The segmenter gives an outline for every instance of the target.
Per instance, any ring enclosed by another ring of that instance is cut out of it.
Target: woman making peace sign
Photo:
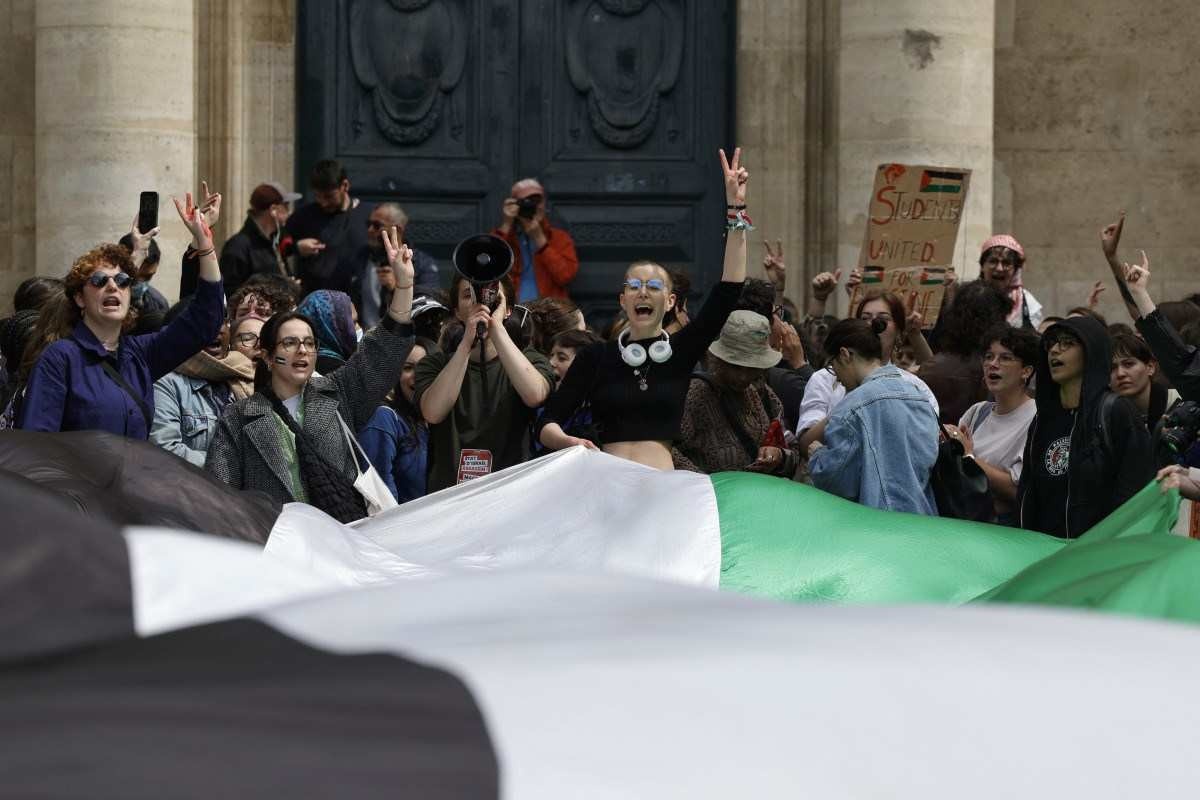
[[[346,428],[353,432],[363,427],[398,379],[413,341],[410,315],[414,277],[412,254],[394,227],[383,236],[389,263],[398,280],[387,313],[381,323],[365,335],[359,347],[343,366],[326,376],[312,377],[318,355],[313,322],[297,311],[280,312],[270,318],[260,332],[261,357],[255,376],[255,393],[227,408],[207,454],[206,469],[234,488],[259,490],[282,502],[305,501],[344,523],[366,516],[365,501],[353,485],[360,472],[368,466],[360,463]]]
[[[663,317],[676,301],[667,269],[652,261],[635,261],[626,271],[619,301],[629,320],[629,327],[614,341],[594,345],[579,351],[557,392],[547,401],[537,435],[546,448],[561,449],[578,444],[595,449],[596,443],[567,435],[560,426],[584,402],[589,400],[605,452],[663,470],[673,470],[671,442],[680,437],[680,426],[692,369],[718,335],[739,298],[746,273],[746,231],[752,229],[746,211],[747,170],[740,165],[741,148],[734,150],[732,162],[720,151],[727,201],[727,237],[721,282],[714,287],[699,314],[683,330],[672,336],[663,331]]]

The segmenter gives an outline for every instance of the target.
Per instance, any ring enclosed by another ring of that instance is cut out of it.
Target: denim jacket
[[[205,380],[173,372],[154,382],[154,418],[149,438],[152,442],[202,468],[205,462],[208,446],[215,432],[221,413],[230,400],[228,389]]]
[[[835,407],[825,429],[825,447],[818,449],[809,460],[813,485],[823,490],[871,507],[930,515],[938,514],[930,485],[930,475],[937,458],[939,424],[926,398],[908,382],[904,380],[899,369],[889,364],[877,369]]]

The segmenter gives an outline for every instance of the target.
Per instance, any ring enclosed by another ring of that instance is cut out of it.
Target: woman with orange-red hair
[[[170,372],[219,336],[224,316],[224,299],[211,228],[219,214],[220,195],[210,195],[199,209],[188,192],[185,203],[175,200],[176,208],[191,233],[199,261],[199,283],[192,303],[170,324],[156,333],[134,336],[127,333],[133,328],[137,312],[130,307],[131,287],[136,272],[129,251],[117,244],[101,244],[78,258],[67,275],[63,294],[46,306],[39,321],[39,334],[27,351],[28,383],[18,419],[20,429],[42,431],[103,430],[132,438],[147,439],[153,412],[153,382]],[[134,223],[134,246],[147,245],[157,229],[141,234]]]

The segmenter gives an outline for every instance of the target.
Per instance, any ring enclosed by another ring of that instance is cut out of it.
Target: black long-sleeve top
[[[1137,329],[1143,336],[1170,382],[1185,400],[1200,400],[1200,352],[1197,348],[1184,343],[1172,325],[1156,308],[1151,314],[1140,318],[1136,321]]]
[[[695,366],[711,343],[718,337],[726,320],[737,304],[742,288],[742,282],[721,282],[714,287],[699,313],[683,330],[671,337],[672,357],[661,365],[648,358],[640,369],[646,374],[646,390],[641,390],[633,368],[622,361],[616,340],[595,344],[578,352],[560,386],[548,400],[537,433],[548,423],[566,421],[584,401],[589,401],[601,441],[605,444],[626,441],[672,441],[681,437],[680,427],[691,375]],[[626,341],[626,346],[635,342],[648,349],[657,339]]]

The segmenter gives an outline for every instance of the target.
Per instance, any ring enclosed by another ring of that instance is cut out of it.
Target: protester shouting
[[[199,263],[199,282],[195,296],[185,311],[159,332],[138,336],[127,335],[137,320],[131,305],[131,288],[136,272],[127,249],[117,244],[101,244],[76,260],[65,279],[64,293],[44,309],[44,338],[29,354],[32,365],[18,427],[28,430],[53,431],[98,429],[138,439],[147,439],[152,424],[154,403],[153,384],[216,338],[224,320],[222,284],[210,226],[188,192],[184,202],[175,199],[177,211],[192,236]]]
[[[932,470],[937,458],[939,431],[937,416],[928,401],[897,366],[884,362],[881,340],[887,322],[878,317],[872,320],[856,319],[842,320],[830,330],[826,340],[827,366],[847,392],[822,428],[822,438],[809,445],[809,469],[814,487],[874,508],[930,515],[938,514],[930,482]]]
[[[989,331],[982,359],[984,386],[993,399],[981,401],[968,408],[952,433],[962,444],[965,454],[971,456],[986,474],[993,498],[997,522],[1016,527],[1015,505],[1018,484],[1024,465],[1023,459],[1028,430],[1036,412],[1036,405],[1027,392],[1038,361],[1040,344],[1039,336],[1030,329],[1013,327],[1004,322]]]
[[[674,337],[664,331],[664,314],[677,303],[667,270],[655,262],[637,261],[626,270],[620,302],[630,324],[615,340],[580,350],[556,394],[548,402],[537,432],[542,445],[554,450],[576,445],[596,447],[592,441],[568,435],[561,426],[585,402],[590,402],[605,452],[656,468],[673,470],[671,443],[680,437],[681,420],[692,369],[718,334],[738,300],[746,272],[746,232],[751,226],[746,211],[746,187],[749,174],[741,164],[741,148],[735,150],[731,161],[720,151],[728,207],[726,247],[721,281],[712,291],[702,310]]]
[[[313,376],[318,351],[313,322],[298,311],[275,313],[260,331],[261,361],[256,365],[255,394],[230,406],[222,417],[207,455],[206,469],[234,488],[262,491],[279,502],[305,501],[344,523],[366,516],[366,504],[354,485],[357,475],[370,465],[360,463],[351,436],[368,422],[385,396],[396,383],[413,343],[410,315],[414,272],[410,252],[394,230],[388,237],[388,259],[398,279],[385,320],[365,336],[358,349],[341,368],[321,377]]]
[[[1018,497],[1020,527],[1066,538],[1077,538],[1139,491],[1155,474],[1150,437],[1133,404],[1109,391],[1112,352],[1106,329],[1091,317],[1075,317],[1052,326],[1044,334],[1036,372],[1036,414],[1027,439]]]

